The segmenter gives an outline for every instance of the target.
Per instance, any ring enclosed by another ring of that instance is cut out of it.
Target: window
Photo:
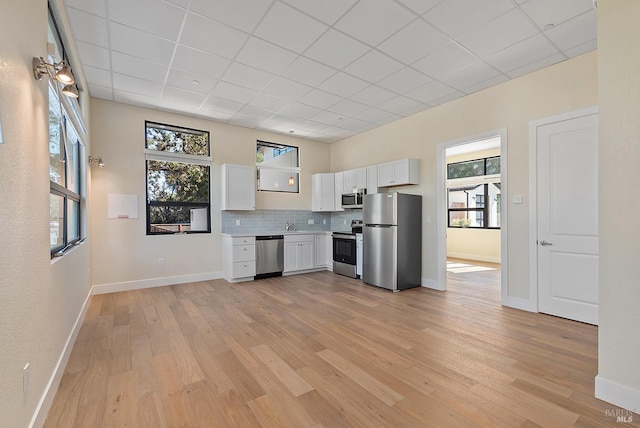
[[[299,150],[297,147],[257,140],[256,160],[257,168],[257,189],[260,191],[269,191],[299,193]]]
[[[500,228],[500,209],[501,197],[500,174],[500,156],[486,158],[447,164],[448,222],[448,227],[469,228]]]
[[[211,233],[210,206],[210,136],[209,132],[156,123],[147,121],[145,125],[146,145],[147,235],[186,233]]]
[[[86,133],[81,118],[77,113],[77,100],[72,100],[66,97],[60,97],[58,81],[50,81],[48,94],[49,102],[50,206],[50,216],[49,220],[50,234],[50,251],[52,257],[63,255],[65,250],[75,244],[80,242],[85,235],[81,221],[84,203],[83,196],[85,181],[81,160],[84,156],[84,147],[80,135]],[[64,56],[64,50],[52,15],[49,12],[49,43],[54,46],[54,53],[50,54],[49,59],[53,62],[59,62]]]

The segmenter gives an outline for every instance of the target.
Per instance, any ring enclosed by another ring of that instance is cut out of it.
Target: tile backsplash
[[[254,211],[223,211],[221,216],[222,224],[222,233],[284,233],[286,222],[295,223],[295,230],[314,231],[322,231],[345,230],[350,229],[351,219],[362,219],[362,210],[350,210],[343,212],[330,213],[326,212],[315,212],[304,210],[256,210]]]

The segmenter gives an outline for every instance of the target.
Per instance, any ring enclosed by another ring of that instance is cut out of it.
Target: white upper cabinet
[[[223,164],[221,168],[221,210],[255,210],[255,184],[256,178],[255,167],[242,165]]]
[[[334,199],[335,197],[334,211],[344,211],[344,208],[342,208],[342,191],[339,189],[343,189],[344,183],[344,172],[338,172],[334,174],[335,180],[335,184]]]
[[[367,194],[371,194],[378,193],[378,165],[371,165],[366,167],[367,171],[367,181],[366,179],[367,184],[366,188]]]
[[[343,192],[346,193],[352,192],[355,189],[365,189],[367,186],[367,168],[365,167],[344,171],[344,175]]]
[[[312,211],[335,211],[335,177],[333,173],[320,173],[312,175]]]
[[[378,164],[377,168],[378,178],[378,187],[385,187],[410,184],[419,184],[420,171],[419,170],[419,159],[412,159],[406,158],[400,160]]]

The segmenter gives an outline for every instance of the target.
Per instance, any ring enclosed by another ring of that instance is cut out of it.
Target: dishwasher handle
[[[255,237],[256,241],[265,240],[271,240],[284,239],[284,235],[261,235]]]

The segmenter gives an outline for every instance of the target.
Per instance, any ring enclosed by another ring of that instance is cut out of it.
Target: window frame
[[[211,207],[212,181],[211,166],[212,162],[211,151],[211,140],[210,131],[168,124],[150,120],[145,120],[144,126],[145,154],[145,176],[146,236],[157,236],[183,234],[195,234],[212,233],[211,220]],[[160,201],[150,199],[149,190],[149,161],[164,162],[175,162],[190,165],[204,166],[207,170],[208,180],[208,185],[207,202]],[[206,230],[181,230],[180,224],[177,231],[173,232],[163,232],[153,231],[153,226],[157,224],[152,222],[151,213],[153,207],[182,207],[187,209],[202,208],[207,208],[207,213],[206,218],[207,222],[207,226]],[[207,145],[207,155],[195,155],[184,153],[180,153],[157,150],[148,148],[147,129],[151,128],[202,135],[206,135]]]
[[[270,192],[300,194],[300,174],[301,170],[300,165],[300,147],[288,144],[278,143],[262,140],[256,140],[256,155],[260,145],[271,147],[275,150],[283,150],[282,154],[288,153],[290,151],[295,150],[295,166],[273,166],[263,165],[256,160],[256,190],[262,192]],[[268,171],[279,171],[288,172],[292,178],[293,177],[296,184],[296,191],[270,189],[261,187],[261,170]]]
[[[487,174],[487,160],[492,161],[496,159],[500,160],[500,155],[449,163],[447,165],[447,227],[459,229],[488,229],[499,230],[502,226],[490,226],[490,216],[491,212],[489,203],[490,199],[489,185],[494,184],[500,190],[501,174]],[[482,197],[484,201],[482,207],[471,207],[468,203],[466,208],[451,208],[450,193],[452,191],[460,190],[465,187],[471,187],[475,188],[482,186],[483,188]],[[450,171],[449,166],[457,164],[469,163],[482,161],[482,175],[470,175],[465,177],[453,178],[449,178]],[[482,226],[473,226],[451,225],[451,218],[453,213],[466,213],[465,218],[471,218],[471,213],[481,213],[482,221]],[[498,200],[497,209],[497,214],[500,215],[501,206],[501,202]]]

